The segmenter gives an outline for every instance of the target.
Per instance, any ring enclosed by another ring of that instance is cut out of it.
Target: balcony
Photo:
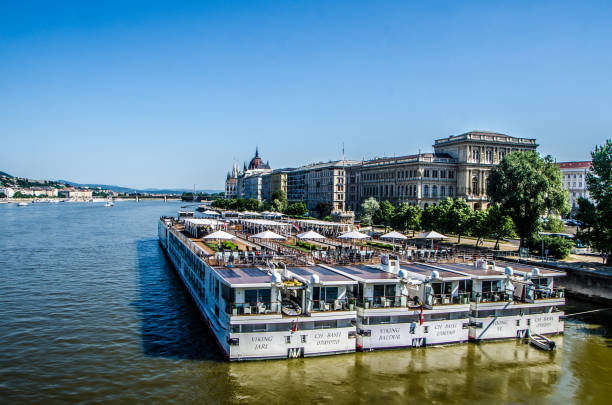
[[[373,308],[382,308],[401,307],[405,307],[409,305],[412,301],[409,302],[408,297],[404,296],[375,296],[373,297],[366,297],[358,301],[357,304],[359,306],[366,309]]]
[[[281,309],[280,301],[275,301],[261,302],[257,302],[241,303],[232,303],[228,304],[229,311],[226,311],[233,316],[254,315],[272,314],[276,314],[280,313],[280,307]]]
[[[469,293],[463,292],[457,295],[443,294],[432,294],[432,298],[431,302],[433,306],[446,305],[469,304]]]
[[[507,302],[512,300],[512,294],[502,291],[490,291],[488,292],[472,292],[472,301],[477,303],[498,302]]]
[[[354,310],[355,305],[354,304],[355,300],[351,299],[343,298],[344,299],[322,300],[312,300],[312,312],[342,311],[350,311]]]

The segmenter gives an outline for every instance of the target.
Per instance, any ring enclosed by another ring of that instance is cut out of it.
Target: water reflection
[[[237,397],[256,402],[281,403],[280,398],[291,399],[291,403],[317,403],[322,401],[338,403],[399,403],[404,401],[430,403],[434,402],[447,403],[476,402],[487,400],[497,402],[530,402],[545,398],[551,394],[559,380],[561,372],[562,355],[538,351],[526,345],[514,341],[473,345],[463,345],[377,352],[286,361],[276,361],[263,363],[231,363],[229,372],[237,385],[236,390]],[[562,348],[564,340],[559,336],[556,341]]]
[[[156,239],[143,239],[135,241],[137,260],[137,266],[139,285],[139,299],[132,304],[140,310],[142,344],[144,353],[149,356],[158,356],[181,359],[222,361],[222,357],[217,349],[213,338],[184,289],[180,280],[176,275],[170,264],[165,258],[163,252]]]

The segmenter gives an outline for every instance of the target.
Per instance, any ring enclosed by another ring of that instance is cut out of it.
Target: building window
[[[433,186],[432,187],[432,197],[437,197],[437,186],[435,185]]]
[[[444,179],[445,177],[446,179],[446,171],[442,170],[440,172],[440,178]]]
[[[448,178],[451,179],[455,178],[454,177],[454,171],[450,170],[449,170],[448,174]]]
[[[425,169],[424,172],[424,177],[429,178],[430,176],[430,171],[429,169]]]
[[[440,195],[441,197],[445,197],[445,186],[441,186],[440,189]]]
[[[479,194],[478,191],[478,178],[476,177],[475,176],[472,180],[472,194],[475,195]]]
[[[433,178],[437,178],[438,176],[438,172],[437,170],[433,170],[432,172],[432,176]]]
[[[448,191],[448,196],[451,197],[453,196],[453,187],[451,186],[449,186]]]
[[[428,197],[429,195],[429,187],[430,186],[427,185],[423,186],[423,195],[424,197]]]

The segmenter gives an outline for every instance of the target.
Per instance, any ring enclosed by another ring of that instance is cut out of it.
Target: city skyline
[[[515,3],[510,7],[486,3],[418,5],[390,2],[374,6],[363,3],[237,4],[184,3],[169,5],[152,2],[101,6],[78,4],[63,9],[42,3],[0,5],[0,86],[5,96],[0,101],[0,131],[3,141],[0,169],[16,176],[139,187],[223,189],[224,176],[234,162],[249,161],[256,147],[273,168],[292,167],[316,162],[342,159],[343,144],[347,159],[357,160],[433,151],[431,140],[476,130],[500,132],[514,137],[537,138],[539,152],[561,161],[587,161],[593,148],[609,137],[612,81],[607,73],[612,65],[612,56],[603,50],[611,33],[609,4]]]

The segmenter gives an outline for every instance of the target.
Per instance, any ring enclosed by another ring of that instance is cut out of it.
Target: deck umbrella
[[[322,235],[314,231],[308,231],[297,235],[296,238],[303,240],[324,240],[327,238]],[[310,250],[312,251],[312,246],[311,244]]]
[[[433,231],[426,232],[419,235],[418,238],[421,239],[431,240],[432,250],[433,248],[433,241],[436,240],[440,240],[447,239],[447,237],[437,232],[432,230]]]
[[[219,230],[207,235],[202,238],[204,240],[217,240],[219,243],[219,249],[221,246],[221,240],[231,240],[236,238],[235,236],[224,231],[220,230]]]
[[[251,237],[254,238],[269,240],[282,240],[286,239],[285,237],[274,232],[267,230],[256,234]]]
[[[394,231],[388,233],[381,236],[380,235],[380,239],[392,240],[393,243],[395,243],[395,240],[405,240],[408,238],[401,233]],[[394,250],[395,249],[395,245],[394,244],[393,249]]]
[[[297,235],[296,237],[300,239],[307,240],[323,240],[327,238],[324,236],[314,231],[308,231]]]

